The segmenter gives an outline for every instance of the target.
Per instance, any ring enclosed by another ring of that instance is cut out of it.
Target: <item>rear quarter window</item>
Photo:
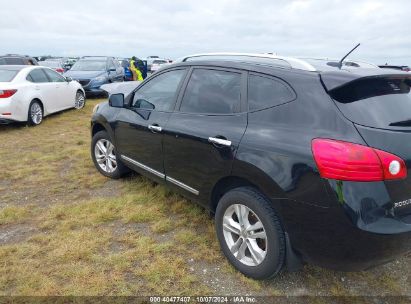
[[[249,76],[248,89],[248,97],[249,111],[254,111],[272,107],[280,105],[294,100],[296,96],[293,90],[283,81],[266,76],[256,75],[253,74]]]

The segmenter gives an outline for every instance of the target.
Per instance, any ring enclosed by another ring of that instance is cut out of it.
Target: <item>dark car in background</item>
[[[32,57],[24,55],[11,54],[8,54],[0,56],[0,65],[38,65],[38,63],[36,59]]]
[[[114,82],[119,82],[124,81],[124,70],[114,57],[96,56],[85,56],[78,60],[69,71],[65,72],[64,75],[78,81],[83,87],[87,95],[102,95],[106,94],[105,91],[100,88],[101,85]]]
[[[322,70],[306,61],[293,58],[254,54],[206,55],[188,57],[155,73],[131,92],[112,92],[108,102],[96,106],[91,123],[91,154],[96,167],[105,177],[118,178],[132,170],[168,186],[200,204],[215,214],[215,228],[222,250],[230,262],[245,275],[258,279],[273,277],[284,267],[295,269],[302,261],[340,270],[360,270],[384,263],[411,251],[411,76],[406,72],[368,68],[337,68]]]

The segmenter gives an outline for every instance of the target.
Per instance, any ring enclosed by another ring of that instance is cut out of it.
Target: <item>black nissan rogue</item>
[[[92,135],[91,152],[95,166],[105,177],[118,178],[132,170],[165,184],[210,210],[215,216],[216,231],[222,250],[230,262],[245,275],[258,279],[270,278],[283,268],[296,269],[303,261],[340,270],[359,270],[387,262],[411,250],[411,151],[411,75],[401,71],[359,68],[355,69],[333,68],[323,70],[303,60],[269,55],[237,54],[204,54],[187,57],[149,77],[130,93],[112,92],[108,103],[102,103],[95,108],[91,124]]]

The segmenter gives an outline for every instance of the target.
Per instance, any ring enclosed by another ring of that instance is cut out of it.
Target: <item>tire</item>
[[[84,93],[80,90],[79,89],[76,93],[75,100],[75,109],[80,109],[84,108],[86,102],[86,98]]]
[[[118,179],[130,171],[120,160],[117,156],[115,147],[106,131],[99,131],[93,136],[91,146],[91,155],[95,166],[100,173],[110,178],[114,179]],[[107,153],[103,152],[107,150]]]
[[[28,119],[27,121],[29,126],[36,126],[40,124],[43,120],[44,116],[44,113],[42,105],[39,100],[34,100],[30,103],[28,111]]]
[[[245,275],[251,278],[260,280],[272,278],[280,272],[285,262],[285,234],[281,224],[280,220],[270,202],[262,195],[257,191],[252,188],[244,187],[234,189],[226,193],[220,200],[217,207],[215,219],[217,236],[222,250],[224,254],[233,266]],[[248,216],[241,221],[237,215],[238,213],[243,214],[247,212]],[[241,229],[241,223],[245,224]],[[229,249],[233,248],[234,253]],[[250,229],[251,226],[256,229]]]

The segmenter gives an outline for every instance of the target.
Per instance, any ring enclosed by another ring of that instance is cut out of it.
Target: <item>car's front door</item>
[[[164,140],[164,164],[167,183],[172,186],[195,199],[200,197],[200,201],[207,199],[214,184],[221,178],[230,174],[234,157],[247,125],[247,113],[245,107],[245,101],[246,74],[240,71],[219,69],[201,68],[193,68],[183,96],[178,106],[179,110],[172,114],[167,125]]]
[[[65,78],[56,72],[50,69],[44,69],[44,71],[48,77],[50,82],[54,83],[55,93],[55,97],[51,103],[50,107],[53,111],[57,111],[69,108],[74,106],[75,98],[75,93]]]
[[[134,94],[128,108],[121,109],[116,119],[116,123],[114,129],[117,149],[121,159],[128,165],[134,168],[135,170],[154,178],[164,179],[163,154],[162,143],[163,135],[163,131],[175,106],[178,91],[186,74],[186,69],[175,69],[160,74],[138,88]]]

